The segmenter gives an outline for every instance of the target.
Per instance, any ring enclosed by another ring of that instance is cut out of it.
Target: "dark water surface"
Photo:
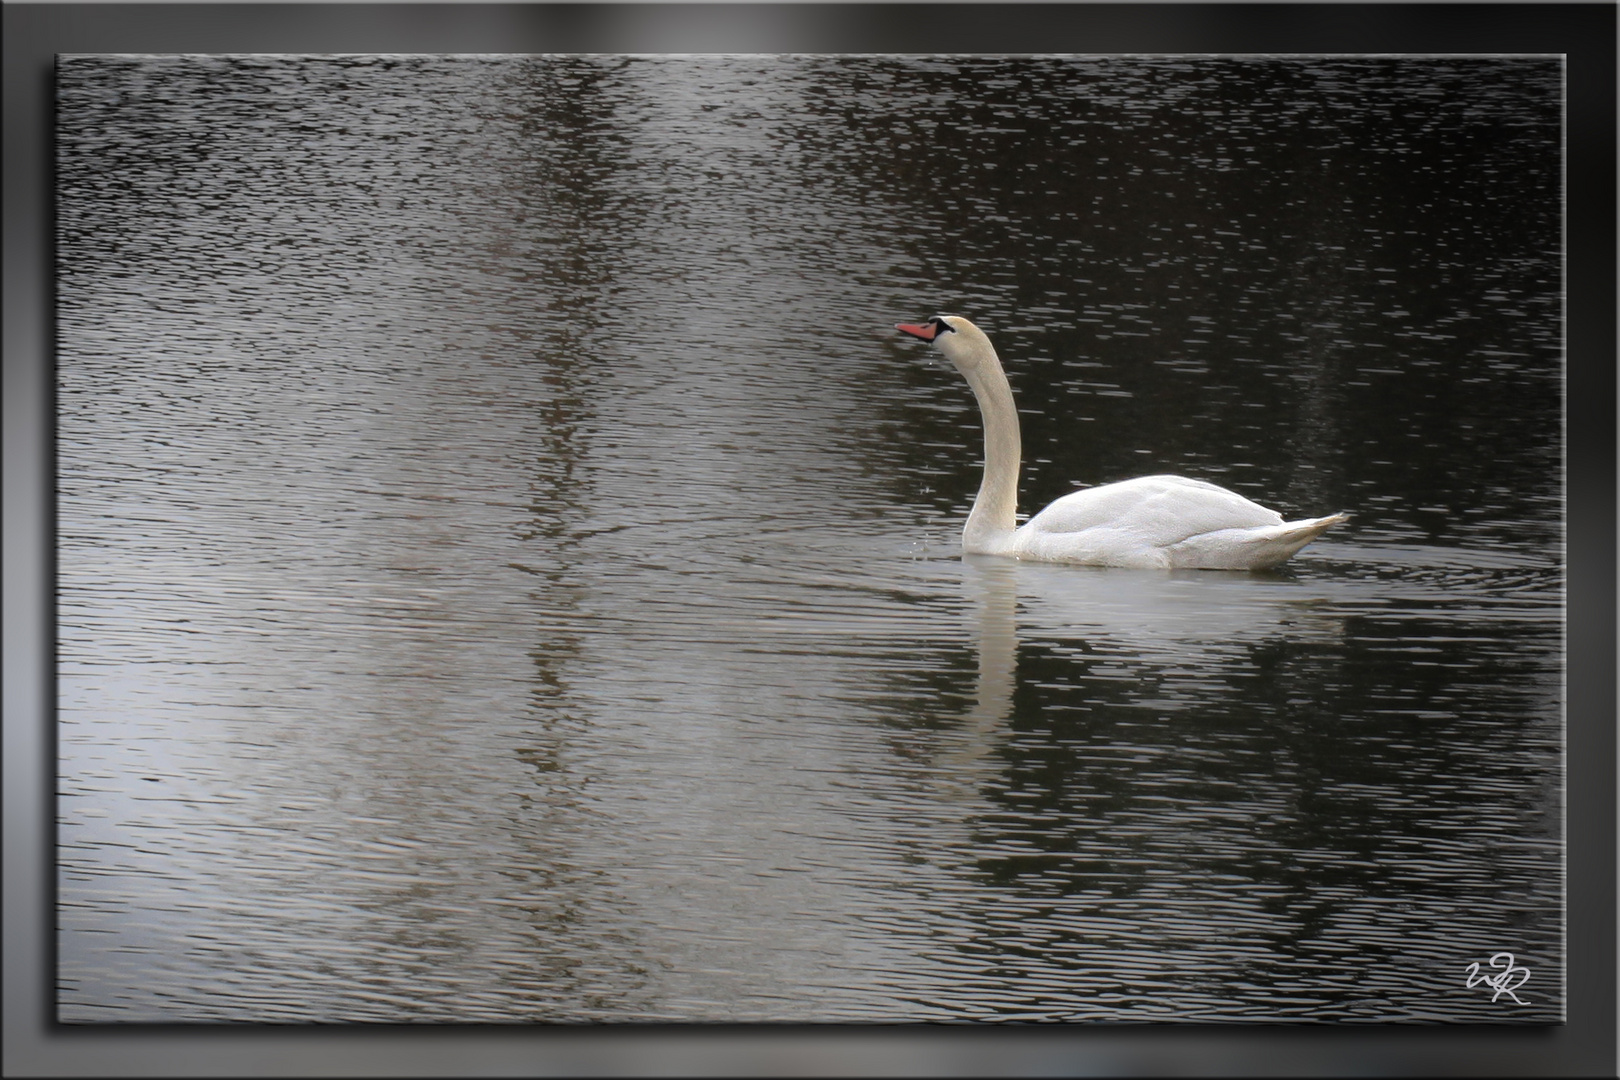
[[[59,1017],[87,1021],[1074,1020],[1551,1022],[1563,1017],[1560,67],[1556,59],[65,57],[59,70]],[[1082,485],[1168,470],[1223,483],[1293,517],[1349,510],[1355,517],[1275,574],[1117,571],[960,557],[957,534],[978,481],[979,423],[965,384],[889,328],[942,310],[970,316],[994,338],[1020,399],[1026,512]],[[1530,973],[1514,1001],[1467,977],[1501,951]]]

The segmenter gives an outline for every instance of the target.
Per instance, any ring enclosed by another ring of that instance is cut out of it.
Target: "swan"
[[[1130,568],[1268,569],[1285,561],[1332,526],[1348,519],[1347,513],[1287,522],[1279,514],[1216,484],[1174,475],[1154,475],[1080,490],[1061,497],[1019,527],[1015,520],[1021,449],[1020,431],[1012,391],[990,339],[967,318],[941,314],[921,324],[898,323],[897,331],[935,345],[969,382],[982,414],[985,441],[984,476],[963,532],[963,550],[969,554],[994,554],[1032,560]]]

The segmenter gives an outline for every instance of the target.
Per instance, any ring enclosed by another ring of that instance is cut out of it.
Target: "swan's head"
[[[926,322],[918,324],[896,324],[896,329],[905,334],[934,344],[961,372],[968,373],[987,361],[997,362],[993,348],[987,336],[968,319],[952,315],[937,315]]]

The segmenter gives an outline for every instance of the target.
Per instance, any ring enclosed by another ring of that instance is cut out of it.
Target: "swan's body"
[[[978,401],[985,430],[985,462],[983,479],[963,533],[964,551],[971,554],[997,554],[1044,561],[1141,568],[1261,569],[1281,564],[1332,525],[1348,519],[1346,514],[1287,522],[1279,514],[1215,484],[1173,475],[1149,476],[1077,491],[1053,502],[1019,528],[1015,520],[1021,447],[1016,408],[1003,368],[988,338],[968,320],[955,316],[938,316],[924,324],[896,324],[901,332],[933,343],[967,379]]]

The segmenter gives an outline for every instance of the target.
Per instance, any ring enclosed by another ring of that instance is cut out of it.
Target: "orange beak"
[[[909,324],[902,323],[894,325],[896,329],[905,334],[930,342],[934,339],[938,331],[937,327],[934,323],[920,324]]]

